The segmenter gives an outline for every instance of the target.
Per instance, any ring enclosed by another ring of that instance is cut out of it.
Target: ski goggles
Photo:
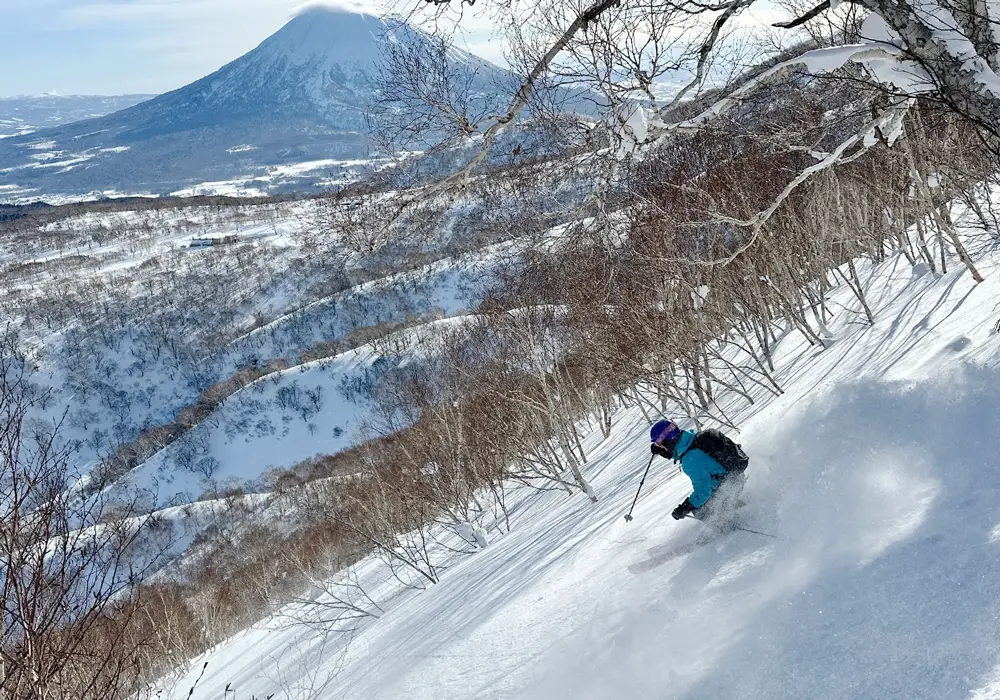
[[[671,421],[663,420],[655,424],[650,431],[650,438],[653,443],[661,444],[665,441],[679,436],[681,431],[677,425]]]

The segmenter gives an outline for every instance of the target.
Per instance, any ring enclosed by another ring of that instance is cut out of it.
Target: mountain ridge
[[[312,7],[299,14],[251,51],[190,84],[106,116],[0,140],[0,201],[21,201],[49,196],[115,192],[164,194],[210,181],[268,192],[335,186],[338,178],[350,178],[349,167],[335,164],[369,157],[366,116],[377,95],[378,60],[386,44],[406,32],[405,41],[428,41],[425,35],[405,25],[392,25],[372,15],[324,7]],[[460,51],[459,57],[483,74],[484,84],[507,75],[505,70]],[[308,168],[294,177],[273,174],[276,167],[307,162],[322,163],[312,172]]]

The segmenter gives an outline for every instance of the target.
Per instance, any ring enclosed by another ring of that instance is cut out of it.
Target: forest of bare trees
[[[152,629],[140,632],[136,624],[141,604],[137,585],[157,566],[169,536],[152,517],[131,502],[118,500],[112,506],[101,497],[83,498],[73,488],[82,475],[74,468],[73,449],[58,439],[59,426],[40,424],[30,417],[31,408],[45,396],[30,380],[30,368],[6,334],[0,346],[0,579],[0,611],[3,633],[0,648],[0,691],[5,698],[40,700],[54,698],[125,698],[140,688],[141,661],[152,641]]]

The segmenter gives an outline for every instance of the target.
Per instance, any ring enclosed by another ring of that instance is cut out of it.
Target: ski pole
[[[772,538],[777,538],[776,534],[767,533],[734,525],[732,525],[727,529],[732,530],[737,530]],[[693,514],[690,513],[685,516],[698,520],[703,523],[711,526],[720,531],[724,531],[723,527],[715,523],[699,518]]]
[[[767,533],[747,528],[737,526],[733,526],[732,530],[733,529],[755,534],[776,539],[777,535],[775,534]]]
[[[635,497],[629,511],[625,516],[626,522],[631,522],[633,518],[631,515],[640,493],[646,477],[650,468],[655,455],[651,455],[650,460],[645,470]]]

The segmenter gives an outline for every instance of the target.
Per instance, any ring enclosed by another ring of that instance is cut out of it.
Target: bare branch
[[[771,24],[771,26],[778,28],[789,29],[795,28],[804,24],[830,8],[830,0],[824,0],[824,1],[799,17],[785,22]]]
[[[739,0],[729,5],[723,13],[714,22],[710,33],[704,42],[699,52],[698,60],[694,79],[682,88],[665,109],[670,109],[678,104],[690,90],[700,85],[704,79],[704,72],[721,30],[730,19],[743,9],[750,6],[756,0]]]

